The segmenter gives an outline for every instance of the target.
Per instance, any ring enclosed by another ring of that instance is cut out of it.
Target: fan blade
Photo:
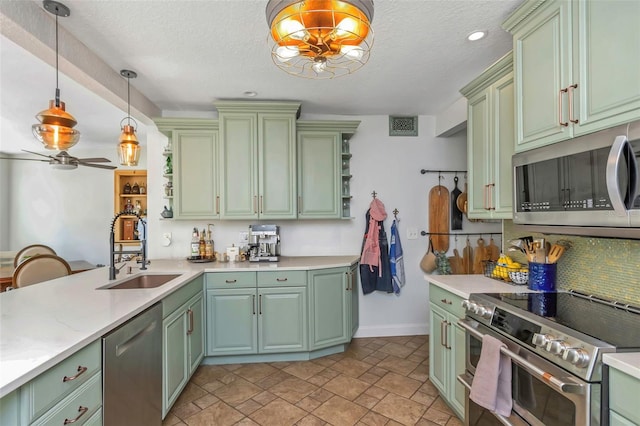
[[[112,166],[97,164],[93,164],[81,162],[79,160],[78,165],[90,167],[107,169],[112,170],[117,168],[116,166]]]
[[[51,159],[55,159],[55,157],[48,155],[41,154],[39,153],[26,150],[22,150],[22,151],[36,155],[44,157]]]
[[[110,162],[112,161],[106,158],[78,158],[77,160],[81,162]]]
[[[50,160],[40,159],[22,158],[10,157],[0,157],[0,159],[15,160],[35,161],[48,162],[50,162]]]

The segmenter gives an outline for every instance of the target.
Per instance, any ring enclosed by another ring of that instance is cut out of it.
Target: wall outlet
[[[418,238],[418,232],[417,228],[407,228],[407,239],[410,240],[414,240]]]
[[[239,245],[242,246],[248,245],[248,233],[247,231],[243,231],[239,233]]]

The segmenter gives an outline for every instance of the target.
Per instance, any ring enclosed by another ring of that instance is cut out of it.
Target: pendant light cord
[[[58,14],[56,13],[55,21],[56,21],[55,29],[56,35],[55,40],[56,38],[56,45],[55,43],[56,53],[56,82],[55,101],[55,105],[58,109],[60,106],[60,95],[58,75],[59,60],[58,57]],[[58,9],[56,5],[56,12],[58,12]]]
[[[128,117],[128,125],[130,125],[131,116],[130,115],[130,77],[127,77],[128,86],[127,87],[127,103],[128,107],[127,111]]]

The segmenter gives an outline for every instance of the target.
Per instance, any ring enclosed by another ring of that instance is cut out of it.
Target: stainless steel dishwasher
[[[162,304],[154,305],[103,337],[103,417],[105,426],[144,426],[162,425]]]

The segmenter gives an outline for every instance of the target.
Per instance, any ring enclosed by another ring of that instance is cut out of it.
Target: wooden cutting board
[[[500,255],[500,248],[496,245],[494,240],[492,236],[490,239],[489,245],[487,247],[488,260],[494,261],[494,262],[498,260]]]
[[[471,274],[473,270],[473,250],[468,239],[467,238],[467,243],[463,251],[462,262],[464,274]]]
[[[459,253],[457,249],[454,249],[453,252],[454,252],[454,256],[449,257],[449,261],[451,266],[452,274],[462,274],[464,273],[464,269],[462,261],[462,258]]]
[[[488,260],[487,253],[484,240],[481,236],[477,242],[477,246],[474,253],[473,272],[475,274],[483,274],[484,270],[484,265],[483,261]]]
[[[449,222],[450,200],[449,192],[447,188],[441,185],[436,185],[429,191],[429,232],[433,241],[433,246],[434,250],[447,252],[449,248]]]

